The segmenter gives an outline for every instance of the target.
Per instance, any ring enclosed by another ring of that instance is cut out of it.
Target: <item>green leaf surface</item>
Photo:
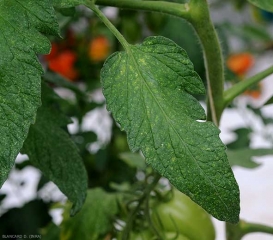
[[[42,93],[42,107],[38,108],[36,123],[30,127],[29,134],[24,144],[22,152],[27,154],[33,165],[40,169],[46,177],[55,183],[63,193],[67,196],[70,201],[74,203],[71,214],[75,214],[80,209],[84,202],[86,196],[87,186],[87,176],[85,168],[79,154],[76,146],[67,133],[63,128],[70,122],[68,118],[60,113],[59,109],[56,106],[56,100],[58,97],[50,88],[43,84]]]
[[[60,228],[58,226],[51,222],[47,227],[42,229],[41,231],[42,235],[42,239],[45,240],[54,240],[59,239],[60,233]]]
[[[227,143],[227,148],[230,149],[237,149],[248,148],[250,144],[250,135],[252,131],[251,129],[247,128],[239,128],[233,131],[237,135],[237,139],[234,141],[228,144]]]
[[[273,104],[273,96],[267,100],[265,104],[264,102],[264,106],[268,105]]]
[[[62,76],[54,72],[47,71],[43,76],[43,79],[50,83],[51,83],[59,87],[61,87],[69,89],[83,98],[86,97],[86,93],[79,89],[78,86],[73,83],[68,81]]]
[[[87,198],[82,210],[75,217],[71,218],[68,215],[66,210],[64,213],[64,219],[61,225],[61,240],[74,240],[78,239],[83,240],[99,240],[104,239],[104,237],[112,228],[113,217],[114,217],[118,210],[116,197],[114,194],[110,194],[99,188],[96,188],[88,191]]]
[[[127,165],[133,168],[145,169],[146,165],[145,163],[145,159],[138,153],[126,152],[124,152],[119,154],[120,159],[124,161]]]
[[[78,5],[83,4],[87,1],[85,0],[52,0],[54,6],[58,8],[67,8],[74,7]]]
[[[252,160],[252,157],[257,156],[273,155],[273,149],[256,149],[242,148],[244,149],[227,150],[227,153],[229,161],[231,166],[239,166],[247,168],[255,168],[261,165],[257,163]]]
[[[258,7],[264,10],[268,11],[273,12],[273,0],[248,0],[249,2]]]
[[[1,137],[0,142],[0,187],[4,183],[10,171],[27,135],[30,124],[34,122],[36,112],[41,103],[40,96],[41,75],[43,71],[36,56],[37,53],[46,54],[50,51],[50,42],[43,34],[59,35],[59,30],[52,5],[50,0],[39,1],[33,0],[15,1],[17,0],[1,0],[0,4],[0,92],[0,133]]]
[[[194,70],[193,66],[184,50],[167,38],[161,37],[149,37],[141,45],[133,46],[129,45],[126,52],[118,52],[108,58],[101,72],[103,91],[106,98],[108,110],[112,112],[115,119],[127,133],[128,142],[131,150],[136,151],[141,150],[145,157],[148,164],[165,177],[178,189],[184,193],[218,219],[237,223],[239,212],[239,190],[229,165],[225,151],[225,147],[219,138],[219,130],[213,123],[198,121],[206,118],[204,110],[192,94],[204,94],[205,90],[201,80]]]
[[[271,41],[271,39],[272,39],[270,34],[265,26],[257,25],[250,24],[236,25],[229,23],[224,23],[222,25],[226,32],[227,31],[229,32],[227,33],[234,35],[235,37],[239,37],[243,39],[243,40],[247,42],[250,41],[256,41],[254,42],[261,41]]]

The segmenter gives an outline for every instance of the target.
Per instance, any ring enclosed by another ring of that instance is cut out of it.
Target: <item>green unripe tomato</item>
[[[145,230],[141,232],[134,232],[130,233],[130,240],[151,240],[153,236],[151,232],[147,230]]]
[[[129,240],[147,240],[156,239],[153,237],[155,237],[153,233],[149,230],[144,230],[140,232],[131,232],[130,235]],[[172,232],[165,232],[164,235],[166,238],[166,240],[190,240],[190,239],[180,234],[177,235],[176,233]]]
[[[130,232],[129,239],[127,240],[149,240],[153,239],[153,235],[151,231],[147,230],[142,230],[144,231],[136,232]],[[121,240],[122,238],[122,234],[118,235],[118,240]]]
[[[180,235],[176,235],[176,233],[170,232],[166,232],[165,235],[166,236],[168,240],[170,239],[171,240],[190,240],[189,238],[185,237],[186,236],[179,234]]]
[[[174,194],[172,199],[167,202],[160,202],[156,204],[152,209],[151,217],[156,227],[161,230],[167,232],[178,232],[186,237],[191,240],[215,240],[215,231],[209,214],[184,194],[178,191],[179,190],[174,190]]]

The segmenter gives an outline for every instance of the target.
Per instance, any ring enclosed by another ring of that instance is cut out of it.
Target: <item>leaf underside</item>
[[[58,35],[59,28],[55,17],[53,8],[50,0],[45,0],[41,1],[31,0],[18,1],[14,0],[1,0],[0,5],[0,99],[0,187],[4,183],[10,171],[27,135],[30,124],[34,122],[37,109],[41,105],[40,95],[41,75],[43,71],[36,56],[37,53],[45,54],[49,52],[50,48],[50,42],[43,34]]]
[[[115,119],[127,133],[128,141],[131,151],[141,150],[148,164],[165,177],[177,188],[184,193],[218,219],[236,223],[238,219],[240,209],[239,204],[239,189],[228,162],[223,143],[219,140],[219,130],[211,122],[197,121],[206,119],[205,112],[199,103],[192,95],[205,93],[203,83],[195,71],[184,50],[170,40],[163,37],[149,37],[141,45],[133,46],[129,45],[126,52],[118,52],[108,58],[101,72],[101,79],[103,87],[103,92],[106,98],[108,110],[112,112]]]
[[[71,213],[73,215],[80,210],[85,200],[87,188],[87,174],[83,163],[76,146],[67,133],[62,128],[66,126],[70,121],[65,115],[61,114],[58,108],[56,108],[56,104],[58,97],[46,84],[42,84],[42,106],[38,109],[36,121],[34,125],[31,125],[28,136],[23,147],[22,152],[27,154],[33,165],[40,169],[45,176],[56,184],[63,193],[67,196],[70,201],[74,204]]]

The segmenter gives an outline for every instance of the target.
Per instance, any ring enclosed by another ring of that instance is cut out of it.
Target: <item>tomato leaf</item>
[[[258,7],[264,10],[268,11],[273,12],[273,0],[248,0],[249,2]]]
[[[271,149],[256,149],[242,148],[244,149],[240,149],[228,150],[227,152],[228,158],[231,166],[239,166],[247,168],[255,168],[259,166],[261,164],[255,163],[257,162],[252,161],[252,157],[256,156],[260,156],[273,155],[273,150]]]
[[[273,104],[273,96],[267,100],[265,104],[264,102],[264,106],[268,105]]]
[[[53,5],[58,8],[65,8],[74,7],[78,5],[83,4],[87,1],[85,0],[51,0],[53,1]]]
[[[30,127],[29,134],[24,144],[22,152],[27,154],[32,163],[43,172],[43,174],[56,184],[59,188],[68,198],[74,205],[71,212],[72,215],[76,213],[82,206],[86,197],[87,185],[87,176],[85,168],[79,154],[76,146],[67,133],[61,128],[69,124],[68,118],[60,113],[59,109],[55,107],[58,97],[50,88],[43,84],[42,91],[42,107],[38,108],[36,123]]]
[[[239,212],[239,190],[225,153],[225,147],[219,138],[219,130],[213,123],[196,121],[206,119],[204,110],[192,94],[205,94],[205,89],[201,80],[195,71],[185,51],[169,39],[162,37],[149,37],[140,45],[135,46],[129,45],[127,51],[115,53],[107,59],[101,73],[102,85],[108,108],[113,114],[114,118],[127,133],[128,141],[131,151],[141,150],[145,157],[148,164],[165,177],[178,189],[184,193],[218,219],[237,223]]]
[[[116,195],[110,194],[99,188],[93,189],[88,191],[88,192],[86,201],[82,209],[74,218],[70,218],[65,210],[63,215],[64,219],[61,225],[61,234],[60,239],[72,240],[76,239],[87,240],[99,240],[104,239],[104,235],[112,229],[112,222],[113,218],[118,211]]]
[[[52,5],[50,0],[39,1],[33,0],[18,1],[14,0],[1,0],[0,3],[0,66],[0,116],[0,133],[1,137],[0,142],[0,187],[4,183],[10,171],[27,135],[30,124],[34,122],[37,109],[41,105],[40,94],[41,75],[43,71],[36,56],[37,53],[46,54],[50,51],[50,42],[43,34],[59,35],[59,30]]]

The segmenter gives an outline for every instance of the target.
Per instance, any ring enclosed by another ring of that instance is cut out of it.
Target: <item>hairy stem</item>
[[[85,3],[86,7],[90,8],[98,17],[108,28],[115,36],[119,41],[123,47],[126,51],[129,50],[129,44],[123,36],[109,20],[99,9],[93,2],[89,1],[88,1]]]
[[[111,0],[96,0],[96,4],[136,10],[144,10],[164,13],[186,19],[193,25],[202,44],[204,52],[205,65],[207,71],[208,93],[209,98],[208,102],[208,120],[212,120],[218,127],[222,112],[224,108],[223,99],[223,87],[224,81],[223,66],[222,53],[218,38],[215,30],[210,18],[208,5],[206,0],[191,0],[189,4],[187,3],[183,4],[161,1],[143,1],[121,0],[117,1]]]
[[[121,8],[136,10],[143,10],[150,11],[159,12],[176,16],[186,18],[188,14],[188,4],[184,4],[174,3],[162,1],[145,1],[125,0],[96,0],[96,4],[98,5],[107,6],[111,6]]]
[[[259,232],[271,234],[273,234],[273,227],[268,226],[260,224],[252,223],[241,220],[240,221],[239,223],[235,225],[227,223],[226,224],[226,234],[227,240],[240,240],[244,237],[243,236],[250,233]]]
[[[250,87],[264,79],[266,77],[272,74],[273,74],[273,65],[265,70],[249,78],[234,85],[229,89],[224,92],[224,105],[227,106],[231,101],[242,93]]]
[[[122,236],[122,240],[126,240],[129,239],[129,234],[132,229],[133,219],[134,221],[135,216],[140,209],[142,205],[145,201],[148,197],[149,199],[150,194],[153,190],[157,184],[161,177],[159,174],[156,174],[152,183],[149,185],[147,187],[144,191],[142,197],[138,200],[138,204],[137,205],[131,212],[128,218],[124,231]]]
[[[208,4],[206,0],[191,0],[189,5],[191,18],[189,20],[193,26],[196,31],[198,36],[200,39],[203,49],[207,80],[208,90],[208,120],[211,120],[218,126],[224,107],[223,100],[224,78],[223,64],[222,53],[218,37],[213,24],[211,21],[210,17]]]

